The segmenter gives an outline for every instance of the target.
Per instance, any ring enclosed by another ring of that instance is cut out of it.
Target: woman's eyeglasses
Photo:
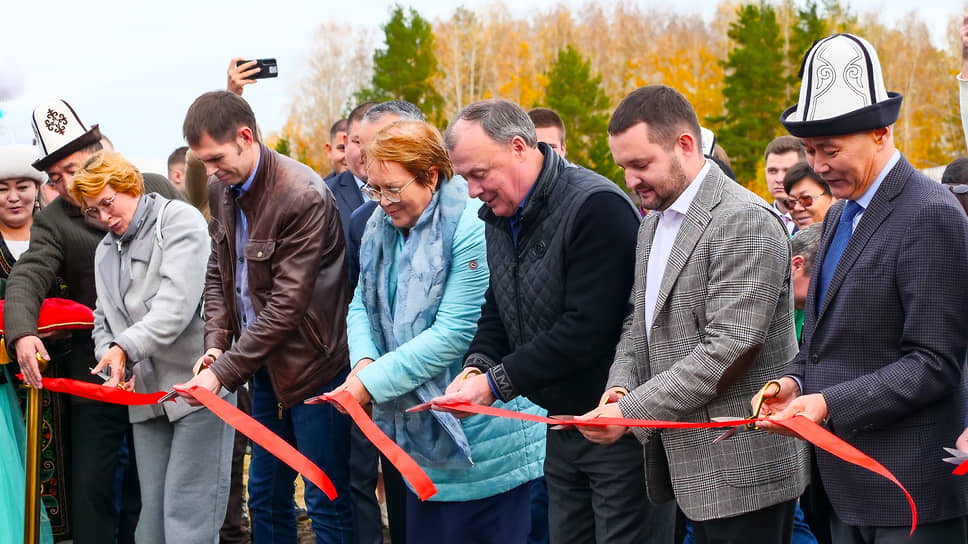
[[[414,176],[400,188],[385,188],[381,190],[378,190],[368,184],[363,185],[362,191],[374,202],[379,202],[385,197],[390,203],[397,203],[401,202],[401,197],[404,190],[416,180],[416,176]]]
[[[806,208],[811,206],[814,199],[825,194],[826,193],[822,193],[817,195],[802,195],[798,197],[789,198],[784,200],[784,202],[789,209],[793,209],[798,202],[802,207]]]
[[[104,199],[95,207],[84,208],[83,213],[90,218],[99,220],[102,209],[105,213],[109,213],[118,194],[117,191],[112,197]]]

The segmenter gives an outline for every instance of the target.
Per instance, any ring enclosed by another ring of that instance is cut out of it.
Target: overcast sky
[[[67,99],[87,125],[97,123],[119,149],[144,169],[160,171],[170,151],[182,144],[181,123],[190,102],[203,91],[224,88],[226,68],[231,57],[278,58],[280,77],[247,88],[245,93],[266,133],[276,131],[284,124],[292,97],[305,68],[315,29],[321,22],[332,21],[371,25],[376,30],[388,17],[391,0],[336,2],[325,0],[227,1],[221,0],[168,0],[164,2],[142,2],[127,0],[7,0],[0,11],[0,143],[30,143],[30,113],[37,104],[55,98]],[[962,1],[935,0],[916,10],[934,32],[936,45],[941,45],[949,18],[965,9]],[[876,9],[892,22],[910,11],[911,1],[855,0],[850,3],[854,10]],[[453,1],[417,0],[399,3],[413,6],[427,19],[449,16],[457,4]],[[643,5],[698,12],[709,20],[717,2],[700,0],[688,4],[638,0]],[[513,14],[520,17],[548,4],[549,0],[512,0]],[[489,4],[479,0],[468,0],[462,3],[473,10]],[[568,0],[570,6],[581,6],[582,2]]]

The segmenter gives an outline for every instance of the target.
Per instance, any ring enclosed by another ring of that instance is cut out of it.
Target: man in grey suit
[[[964,333],[968,316],[968,220],[951,192],[917,172],[894,147],[892,126],[898,118],[902,96],[886,92],[876,52],[869,43],[853,35],[840,34],[818,41],[806,55],[800,101],[780,117],[787,130],[804,142],[810,164],[829,184],[835,197],[843,199],[828,210],[807,296],[802,349],[784,372],[781,394],[764,407],[778,419],[799,414],[821,424],[889,468],[912,495],[918,509],[918,529],[909,540],[911,513],[903,495],[887,480],[816,450],[816,466],[833,508],[831,531],[834,543],[965,543],[968,508],[968,479],[951,475],[951,466],[941,462],[942,446],[952,445],[962,429],[968,396],[962,379],[968,343]],[[778,432],[775,423],[762,426]]]
[[[654,211],[645,218],[638,232],[636,269],[629,307],[601,406],[583,417],[617,417],[702,422],[718,416],[748,416],[748,399],[796,353],[791,286],[791,257],[787,231],[765,201],[733,182],[702,154],[698,118],[685,97],[667,86],[652,85],[634,91],[620,103],[609,123],[609,144],[616,163],[624,169],[628,187],[637,192],[644,207]],[[648,491],[653,502],[675,501],[693,524],[697,543],[742,543],[755,534],[757,542],[789,544],[796,500],[807,483],[806,449],[792,439],[759,432],[744,432],[715,444],[719,431],[704,429],[635,429],[631,432],[645,445]],[[625,427],[581,428],[587,439],[601,443],[616,441],[628,431]]]

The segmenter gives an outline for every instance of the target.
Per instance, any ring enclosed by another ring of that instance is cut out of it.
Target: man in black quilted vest
[[[486,227],[490,281],[477,332],[465,357],[464,370],[454,381],[441,401],[456,400],[489,405],[523,395],[555,415],[579,414],[599,404],[626,309],[632,283],[638,215],[629,198],[610,180],[560,158],[546,143],[538,143],[533,122],[521,107],[504,99],[473,103],[459,113],[444,137],[456,171],[468,180],[470,196],[485,202],[479,214]],[[672,511],[659,512],[646,499],[642,448],[630,435],[609,446],[587,442],[577,430],[548,431],[545,471],[549,495],[550,541],[559,543],[671,541]]]

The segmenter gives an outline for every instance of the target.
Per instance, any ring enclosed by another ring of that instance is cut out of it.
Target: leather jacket
[[[233,392],[265,364],[280,408],[287,408],[311,396],[348,366],[346,319],[350,290],[346,278],[344,237],[335,199],[321,178],[308,167],[261,145],[261,156],[253,182],[247,191],[237,198],[228,185],[214,177],[209,180],[212,250],[207,272],[205,294],[205,347],[225,351],[210,367],[223,386]],[[246,216],[248,227],[248,241],[244,248],[250,297],[257,318],[242,332],[236,305],[236,203]]]

